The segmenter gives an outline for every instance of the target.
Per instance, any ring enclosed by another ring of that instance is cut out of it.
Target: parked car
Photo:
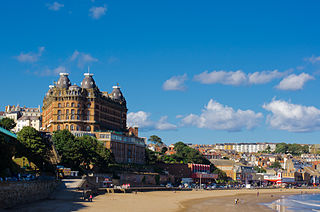
[[[171,183],[168,183],[166,186],[166,188],[172,188],[173,187]]]

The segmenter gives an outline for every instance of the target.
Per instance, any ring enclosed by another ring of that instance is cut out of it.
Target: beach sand
[[[319,190],[301,189],[297,190],[291,189],[259,189],[259,196],[257,196],[257,190],[252,189],[250,190],[236,190],[190,191],[179,191],[175,192],[169,191],[143,192],[123,194],[106,194],[95,197],[93,202],[81,202],[85,206],[78,211],[109,211],[132,212],[157,212],[170,211],[174,212],[215,211],[223,212],[244,211],[273,211],[273,210],[259,203],[271,202],[285,195],[305,193],[311,193],[320,192]],[[239,204],[235,205],[234,202],[235,197],[239,199]]]
[[[208,191],[204,190],[192,191],[156,191],[150,192],[126,193],[105,194],[94,197],[93,202],[84,201],[80,199],[81,193],[75,190],[62,192],[62,194],[57,193],[56,198],[49,199],[23,205],[4,211],[35,212],[68,212],[72,211],[93,212],[159,212],[210,212],[214,211],[221,212],[238,212],[243,211],[247,212],[262,211],[271,211],[273,210],[259,203],[269,203],[286,195],[305,193],[320,193],[320,189],[259,189],[259,196],[257,196],[258,190],[252,189],[244,189],[242,190],[216,190]],[[239,198],[239,204],[235,205],[234,202],[235,198]]]

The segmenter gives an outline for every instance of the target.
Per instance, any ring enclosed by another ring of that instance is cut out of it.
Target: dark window
[[[90,131],[91,130],[90,126],[87,126],[86,129],[86,131]]]

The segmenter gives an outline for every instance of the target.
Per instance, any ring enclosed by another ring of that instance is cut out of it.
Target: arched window
[[[65,128],[65,129],[69,130],[69,126],[67,124]]]
[[[57,131],[60,131],[60,125],[57,126]]]
[[[69,103],[68,104],[67,102],[66,107],[69,107]]]
[[[90,126],[87,126],[86,129],[86,131],[90,131],[91,130]]]
[[[78,131],[80,131],[80,128],[77,124],[76,129]]]
[[[74,103],[71,103],[71,107],[74,107]]]
[[[78,109],[80,106],[79,102],[77,105]]]
[[[71,132],[72,131],[74,131],[74,126],[72,124],[70,127]]]
[[[87,111],[87,120],[90,120],[90,111]]]
[[[75,118],[75,110],[73,108],[71,111],[72,116],[71,114],[71,119],[74,120]]]
[[[58,115],[57,119],[60,120],[61,120],[61,110],[58,110]]]
[[[61,108],[61,103],[60,104],[59,102],[58,107]]]

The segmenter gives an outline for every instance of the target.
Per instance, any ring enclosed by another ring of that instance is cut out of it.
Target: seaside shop
[[[188,164],[189,168],[190,168],[192,173],[191,176],[193,183],[200,184],[208,184],[215,183],[215,181],[218,177],[218,174],[214,174],[210,173],[210,165],[198,164]]]

